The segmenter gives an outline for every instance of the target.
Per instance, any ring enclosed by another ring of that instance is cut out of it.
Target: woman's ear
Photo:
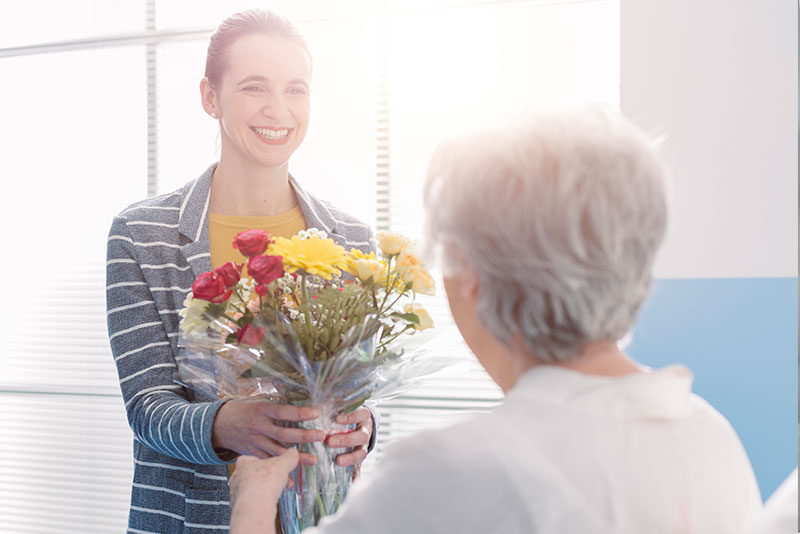
[[[471,269],[467,269],[461,273],[461,281],[462,281],[460,289],[462,298],[471,302],[476,302],[479,294],[480,285],[478,277]]]
[[[203,77],[200,82],[201,103],[205,111],[214,118],[219,118],[219,113],[217,109],[215,92],[211,87],[207,77]]]

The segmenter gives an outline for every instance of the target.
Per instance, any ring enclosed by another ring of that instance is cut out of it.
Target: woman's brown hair
[[[262,33],[267,35],[282,37],[295,42],[300,45],[311,60],[311,55],[307,43],[295,25],[287,19],[272,12],[258,9],[253,9],[231,15],[221,23],[210,39],[207,55],[205,75],[213,89],[218,86],[228,62],[228,53],[234,42],[243,36]]]

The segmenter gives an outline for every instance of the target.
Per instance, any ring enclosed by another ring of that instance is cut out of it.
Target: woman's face
[[[267,167],[284,166],[306,136],[310,115],[310,83],[311,71],[310,60],[300,45],[286,38],[255,34],[240,38],[230,46],[227,65],[218,88],[212,93],[222,131],[222,157],[241,159],[246,163]]]

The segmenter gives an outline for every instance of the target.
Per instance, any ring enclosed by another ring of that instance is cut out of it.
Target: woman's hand
[[[290,428],[277,425],[277,420],[290,421],[301,421],[314,419],[319,416],[318,409],[311,407],[298,407],[278,404],[262,398],[227,401],[218,411],[212,427],[212,444],[214,448],[228,449],[241,454],[264,458],[281,455],[288,450],[282,443],[305,443],[325,440],[326,433],[322,430]],[[302,453],[299,460],[302,465],[314,465],[317,459],[314,455]]]
[[[356,474],[367,455],[367,449],[373,430],[373,425],[371,412],[365,408],[360,408],[348,414],[339,415],[335,421],[340,424],[356,424],[355,429],[347,433],[337,434],[329,436],[326,443],[329,447],[341,447],[354,448],[351,452],[344,454],[338,456],[336,461],[338,465],[345,466],[353,465],[356,469]]]
[[[266,534],[274,532],[277,503],[282,490],[287,484],[289,474],[298,464],[298,454],[296,449],[290,448],[277,457],[266,459],[258,459],[248,456],[240,456],[236,463],[236,468],[230,480],[231,513],[230,530],[231,534]]]

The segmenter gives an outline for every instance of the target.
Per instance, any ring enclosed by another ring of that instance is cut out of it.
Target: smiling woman
[[[218,122],[221,140],[220,159],[203,174],[175,192],[134,203],[115,217],[108,240],[107,297],[109,335],[130,425],[134,433],[135,468],[128,529],[139,532],[190,532],[228,528],[228,466],[240,453],[263,457],[285,452],[284,444],[325,440],[324,434],[317,430],[288,429],[280,421],[298,421],[316,418],[315,408],[283,406],[262,399],[250,402],[202,398],[175,383],[179,312],[196,276],[231,261],[246,263],[240,252],[229,247],[234,235],[251,228],[265,230],[272,236],[289,237],[306,228],[317,227],[340,245],[369,253],[373,241],[370,227],[304,190],[288,171],[289,159],[303,141],[309,125],[311,56],[304,39],[289,21],[271,13],[254,10],[235,15],[224,21],[210,40],[205,76],[200,83],[203,109]],[[340,465],[360,465],[373,441],[375,423],[369,410],[362,408],[348,415],[346,423],[356,423],[355,430],[338,436],[336,445],[352,449],[339,457]],[[302,455],[302,463],[314,464],[314,456]]]

